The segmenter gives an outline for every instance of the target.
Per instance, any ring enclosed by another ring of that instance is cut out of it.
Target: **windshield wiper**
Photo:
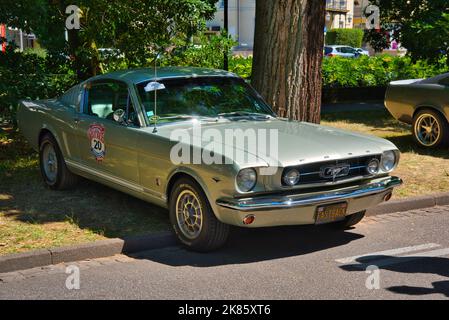
[[[269,119],[273,118],[273,116],[266,114],[258,113],[254,113],[243,111],[237,111],[233,112],[223,113],[218,114],[218,117],[228,118],[231,117],[252,117],[250,118],[258,117],[262,117],[265,119]]]
[[[200,116],[193,115],[189,115],[185,114],[187,115],[178,115],[165,117],[161,117],[160,120],[179,120],[177,119],[184,120],[190,120],[195,119],[199,120],[216,121],[216,118],[214,117]]]

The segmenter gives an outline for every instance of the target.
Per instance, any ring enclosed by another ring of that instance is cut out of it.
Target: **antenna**
[[[153,117],[154,121],[154,126],[153,133],[157,133],[158,132],[157,127],[157,90],[154,90],[154,113]],[[154,65],[154,73],[155,81],[157,81],[157,62],[159,55],[157,52]]]

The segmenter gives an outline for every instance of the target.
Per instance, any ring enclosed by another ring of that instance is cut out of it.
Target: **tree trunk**
[[[281,117],[310,122],[319,123],[320,118],[322,83],[322,67],[325,18],[325,0],[256,0],[256,21],[254,55],[252,75],[252,84]]]

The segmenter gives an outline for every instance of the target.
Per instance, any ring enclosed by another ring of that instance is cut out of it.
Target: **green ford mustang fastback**
[[[34,101],[22,101],[17,111],[20,130],[35,149],[39,151],[41,172],[46,185],[53,189],[66,189],[75,185],[78,175],[91,179],[168,209],[174,231],[183,244],[195,250],[206,251],[218,248],[226,242],[230,225],[249,227],[334,223],[343,228],[354,225],[362,219],[366,209],[390,199],[393,188],[402,183],[400,179],[389,175],[399,163],[399,151],[391,142],[378,138],[307,123],[278,118],[257,92],[236,75],[224,71],[195,68],[162,68],[157,71],[146,69],[120,71],[92,78],[74,87],[57,99]]]

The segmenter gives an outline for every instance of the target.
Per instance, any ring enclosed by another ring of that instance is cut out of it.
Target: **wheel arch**
[[[210,196],[206,187],[204,183],[200,177],[196,174],[190,170],[179,169],[175,171],[168,178],[165,192],[167,200],[167,202],[169,202],[173,187],[178,180],[184,177],[192,180],[198,184],[201,188],[210,202]]]
[[[62,153],[65,158],[66,155],[63,148],[63,145],[62,145],[59,137],[52,128],[46,125],[44,125],[40,130],[38,136],[38,149],[40,148],[40,144],[44,136],[47,134],[51,135],[55,140],[58,145],[58,147]]]
[[[441,107],[433,106],[429,104],[425,104],[423,105],[417,106],[414,111],[412,117],[413,120],[415,117],[420,111],[425,110],[429,110],[434,111],[441,115],[446,121],[448,124],[449,122],[448,118]]]

